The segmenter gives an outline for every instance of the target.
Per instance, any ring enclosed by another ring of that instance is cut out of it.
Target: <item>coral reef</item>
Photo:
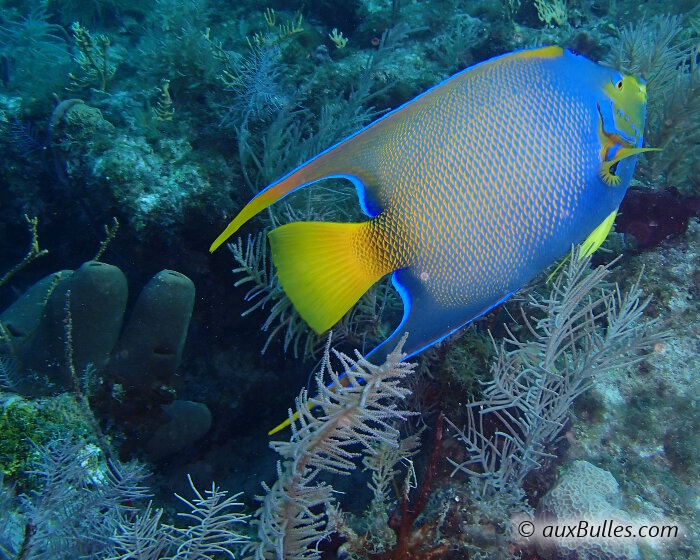
[[[650,560],[700,558],[698,510],[700,263],[700,156],[700,14],[694,1],[484,0],[269,2],[201,0],[47,0],[0,0],[0,272],[0,364],[0,559],[61,558],[324,558],[367,559],[621,557]],[[395,359],[377,372],[356,355],[384,339],[401,317],[400,301],[389,280],[377,284],[333,332],[341,366],[329,369],[330,348],[304,324],[278,284],[265,235],[247,236],[293,220],[361,220],[353,186],[335,179],[313,193],[293,193],[214,258],[206,250],[222,224],[258,190],[384,113],[471,64],[508,51],[555,43],[646,79],[648,98],[645,144],[663,150],[640,155],[633,183],[620,209],[615,232],[593,259],[607,274],[580,269],[588,292],[542,280],[407,365]],[[512,535],[514,520],[541,514],[593,517],[592,506],[614,517],[663,521],[683,528],[680,538],[662,543],[639,542],[625,551],[607,552],[591,543],[548,550]],[[302,418],[269,449],[267,432],[292,404]],[[347,368],[356,372],[349,387],[331,393],[325,386]],[[138,457],[156,469],[145,490],[144,470],[126,461]],[[300,394],[320,358],[326,373]],[[104,226],[117,218],[122,227],[110,231],[93,259]]]
[[[649,191],[632,187],[621,204],[619,218],[616,222],[616,232],[631,235],[638,250],[648,250],[659,245],[669,237],[681,235],[686,231],[691,219],[700,217],[700,197],[683,197],[677,190],[672,188],[664,191]]]
[[[38,456],[37,447],[47,445],[66,432],[70,432],[85,439],[87,443],[94,443],[90,425],[81,409],[69,395],[62,395],[58,398],[32,401],[16,397],[3,396],[0,412],[0,473],[6,481],[11,482],[21,491],[35,490],[37,485],[36,476],[30,473]]]
[[[199,440],[209,429],[212,418],[205,404],[176,399],[177,388],[181,385],[177,371],[180,362],[194,302],[194,286],[188,277],[168,269],[154,276],[141,292],[130,313],[130,317],[122,333],[122,325],[127,303],[127,281],[120,268],[96,261],[89,261],[76,270],[55,273],[35,283],[13,304],[0,315],[2,354],[4,362],[6,388],[28,396],[50,395],[65,391],[80,393],[89,398],[95,411],[101,416],[119,420],[127,438],[140,438],[155,429],[151,442],[144,445],[144,451],[155,461]],[[28,426],[22,437],[33,437]],[[187,423],[187,430],[174,430]]]
[[[532,339],[524,341],[509,335],[501,344],[491,369],[492,380],[485,382],[481,400],[468,404],[466,428],[462,430],[450,423],[465,446],[467,455],[460,461],[449,460],[458,470],[480,478],[483,494],[488,496],[501,492],[511,492],[517,496],[529,472],[542,466],[566,424],[573,402],[594,383],[594,376],[626,367],[641,360],[640,354],[649,353],[654,344],[662,343],[665,334],[656,332],[654,321],[643,322],[642,315],[650,300],[641,301],[638,285],[634,283],[623,297],[618,291],[601,288],[610,271],[609,267],[601,266],[587,274],[590,259],[581,259],[572,251],[564,270],[553,282],[550,295],[540,301],[531,295],[530,313],[539,311],[544,315],[539,319],[523,314],[523,322]],[[488,420],[498,427],[489,436]],[[604,317],[605,325],[601,332],[597,323]],[[593,290],[600,290],[600,297],[592,297]]]
[[[540,524],[575,523],[579,520],[590,520],[601,523],[607,519],[622,525],[631,523],[631,517],[622,509],[618,483],[610,473],[585,461],[574,461],[567,469],[556,485],[539,502],[536,514]],[[634,560],[640,558],[636,543],[630,540],[591,542],[580,539],[563,539],[541,539],[537,541],[538,551],[546,559],[555,558],[565,560]]]

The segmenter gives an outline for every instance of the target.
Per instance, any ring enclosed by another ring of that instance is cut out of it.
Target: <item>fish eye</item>
[[[610,76],[610,83],[616,90],[621,91],[623,88],[623,75],[618,72],[612,72]]]

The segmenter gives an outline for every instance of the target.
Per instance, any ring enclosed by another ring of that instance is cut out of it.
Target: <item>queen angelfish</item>
[[[269,232],[272,256],[282,286],[302,318],[319,334],[333,326],[373,284],[389,273],[405,305],[402,321],[391,336],[367,355],[379,364],[407,332],[404,348],[408,358],[437,342],[501,302],[582,241],[586,252],[592,252],[606,237],[631,178],[642,145],[647,95],[645,83],[556,46],[497,56],[458,73],[343,140],[267,187],[248,203],[210,247],[212,252],[254,215],[296,189],[329,177],[349,179],[356,186],[360,207],[370,218],[360,223],[294,222]]]

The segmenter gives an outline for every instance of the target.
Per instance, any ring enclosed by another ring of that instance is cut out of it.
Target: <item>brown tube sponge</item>
[[[105,367],[120,335],[128,294],[127,280],[120,269],[111,265],[95,261],[88,261],[73,273],[70,285],[71,293],[70,302],[73,330],[72,334],[74,353],[74,364],[78,372],[82,372],[88,363],[92,363],[98,371]]]
[[[31,376],[23,376],[20,389],[29,395],[55,391],[61,388],[72,389],[73,381],[67,362],[66,339],[68,310],[71,318],[71,335],[73,350],[73,364],[78,375],[82,374],[88,363],[92,363],[98,370],[104,367],[119,336],[127,300],[128,291],[126,278],[119,268],[100,262],[88,261],[75,271],[63,271],[47,276],[28,289],[22,297],[5,311],[0,318],[12,337],[10,353],[18,360],[21,371],[32,371],[45,377],[45,381],[35,379]],[[67,306],[68,292],[71,300]]]
[[[152,278],[139,295],[132,314],[116,347],[104,374],[112,383],[119,384],[126,393],[130,407],[147,408],[173,401],[175,391],[175,371],[180,361],[194,304],[195,290],[193,282],[183,274],[170,270],[163,270]]]

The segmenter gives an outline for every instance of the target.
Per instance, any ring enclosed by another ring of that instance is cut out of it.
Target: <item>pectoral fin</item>
[[[593,231],[580,246],[578,256],[580,260],[591,255],[600,247],[607,237],[614,223],[617,213],[617,208],[597,227]]]
[[[579,260],[587,257],[593,254],[602,244],[608,236],[617,215],[617,210],[615,210],[597,227],[588,236],[579,247],[578,256]],[[546,279],[546,283],[549,283],[556,275],[571,256],[571,252],[564,257]]]
[[[644,152],[653,151],[661,151],[661,148],[636,148],[621,146],[614,152],[614,156],[609,160],[605,160],[601,163],[600,176],[603,181],[609,186],[617,186],[622,181],[616,173],[617,164],[624,159]],[[612,145],[608,151],[612,153]]]

